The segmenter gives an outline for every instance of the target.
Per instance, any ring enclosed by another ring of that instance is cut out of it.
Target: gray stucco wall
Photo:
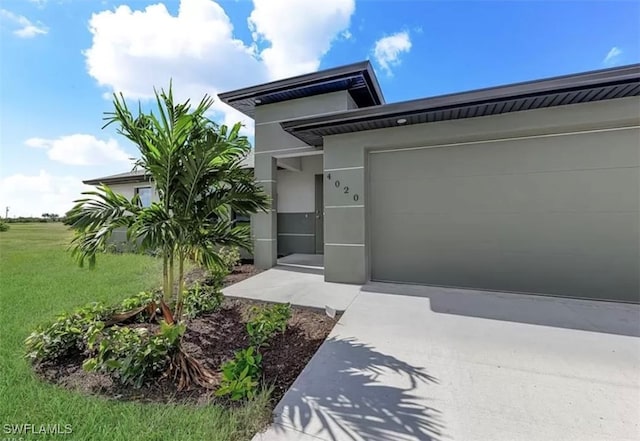
[[[628,98],[567,106],[479,118],[384,129],[325,137],[324,145],[325,189],[325,278],[330,281],[363,283],[370,278],[370,246],[373,239],[366,227],[367,200],[377,195],[370,195],[368,161],[370,152],[374,150],[391,150],[404,148],[438,146],[460,143],[473,143],[507,138],[532,137],[523,153],[535,161],[546,156],[543,152],[537,150],[536,138],[545,139],[571,132],[590,131],[601,129],[627,127],[640,125],[640,97]],[[618,136],[611,132],[606,141],[591,152],[602,160],[606,157],[623,158],[636,175],[625,182],[636,182],[640,141],[629,146],[629,137]],[[632,199],[640,200],[640,188],[619,183],[619,192]],[[640,244],[635,229],[627,223],[622,232],[629,243]],[[583,155],[585,161],[599,161],[596,157],[583,151],[572,150],[569,154],[571,158]],[[577,136],[574,148],[579,148],[583,139]],[[601,230],[618,228],[612,222]],[[629,259],[626,264],[629,269],[635,261]],[[349,193],[345,193],[344,186],[349,187]],[[627,270],[627,278],[634,275]],[[550,145],[546,140],[541,145]],[[393,170],[403,174],[404,170]],[[352,199],[356,193],[358,201]]]
[[[136,192],[136,188],[143,187],[151,187],[152,193],[152,202],[159,202],[159,197],[153,182],[136,182],[138,183],[114,184],[110,184],[109,187],[115,192],[121,194],[130,200],[133,198]],[[126,229],[120,228],[115,230],[109,240],[109,243],[114,244],[127,244]],[[123,249],[128,249],[126,245],[121,245]]]
[[[138,183],[116,184],[110,184],[109,187],[115,192],[123,195],[129,200],[134,197],[136,188],[143,187],[151,187],[152,191],[152,202],[158,202],[159,198],[154,184],[151,182],[140,182]]]
[[[278,255],[285,255],[296,253],[314,254],[316,250],[316,223],[318,219],[315,212],[316,208],[315,193],[315,175],[323,173],[323,166],[322,155],[313,155],[299,158],[299,170],[278,170],[277,179],[278,202],[277,207],[277,243]]]
[[[256,178],[262,185],[268,195],[272,197],[272,210],[268,213],[260,213],[252,216],[252,232],[254,240],[254,252],[256,265],[261,268],[270,268],[276,264],[278,252],[278,205],[277,188],[278,172],[275,164],[276,158],[285,158],[318,153],[318,149],[308,145],[282,130],[280,121],[304,116],[317,115],[346,110],[350,104],[350,98],[347,90],[326,94],[256,107],[255,128],[255,168]],[[313,242],[311,236],[292,236],[292,232],[280,231],[289,234],[283,241],[280,248],[282,255],[292,251],[305,250],[311,251]],[[308,221],[310,212],[299,211],[298,214]],[[305,171],[305,156],[300,158],[301,170]],[[292,220],[285,220],[281,212],[280,219],[285,225],[290,224]],[[308,228],[311,228],[311,222],[305,222]],[[317,173],[322,173],[321,165]],[[313,187],[313,179],[309,182]],[[315,156],[320,160],[321,156]]]

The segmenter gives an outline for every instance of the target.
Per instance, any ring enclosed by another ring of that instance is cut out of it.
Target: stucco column
[[[363,148],[354,143],[347,145],[333,145],[332,141],[325,140],[324,151],[324,232],[325,268],[324,273],[326,281],[361,284],[367,282],[367,254],[365,230],[365,158]]]
[[[276,265],[277,261],[277,183],[276,181],[277,173],[276,159],[269,153],[262,154],[256,151],[255,158],[255,176],[257,181],[262,187],[265,192],[271,199],[271,207],[266,213],[262,212],[252,215],[252,229],[254,252],[254,264],[261,269],[267,269]]]

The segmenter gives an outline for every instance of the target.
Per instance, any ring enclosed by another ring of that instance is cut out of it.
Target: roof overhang
[[[143,169],[138,169],[132,171],[83,181],[84,184],[91,185],[96,185],[105,184],[109,185],[120,184],[143,183],[147,183],[152,181],[152,177]],[[241,162],[240,167],[244,169],[254,169],[254,153],[251,149]]]
[[[490,88],[384,105],[286,121],[281,123],[283,129],[310,145],[321,146],[325,136],[384,128],[493,115],[528,110],[611,99],[640,95],[640,64],[626,66]]]
[[[149,175],[145,174],[145,170],[135,170],[135,171],[113,175],[93,179],[85,180],[84,179],[83,183],[89,185],[95,185],[104,184],[111,185],[118,184],[139,183],[150,182],[151,179]]]
[[[369,61],[365,61],[348,65],[285,79],[255,86],[218,94],[221,100],[251,118],[255,118],[255,108],[258,106],[344,90],[348,91],[358,107],[374,106],[384,104],[384,98],[372,67]]]

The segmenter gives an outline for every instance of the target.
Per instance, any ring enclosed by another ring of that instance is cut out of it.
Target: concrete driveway
[[[477,291],[383,284],[372,284],[362,287],[327,340],[276,408],[274,424],[264,433],[254,438],[261,441],[284,440],[465,440],[577,440],[640,440],[640,307],[629,305]]]

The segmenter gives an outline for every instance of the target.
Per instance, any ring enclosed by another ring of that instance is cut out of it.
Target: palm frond
[[[68,225],[77,233],[71,244],[72,255],[82,267],[87,259],[90,265],[94,266],[96,253],[103,250],[114,230],[121,228],[129,229],[133,225],[140,210],[135,198],[130,201],[122,195],[114,192],[107,185],[99,185],[96,191],[85,192],[82,194],[90,197],[75,201],[76,205],[66,214]]]

